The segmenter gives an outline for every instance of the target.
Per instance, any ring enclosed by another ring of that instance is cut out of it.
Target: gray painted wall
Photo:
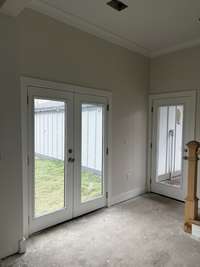
[[[22,214],[21,171],[20,128],[20,95],[19,76],[23,75],[55,81],[70,83],[93,88],[106,89],[113,91],[112,129],[113,149],[112,167],[113,171],[112,178],[113,198],[130,190],[144,190],[146,182],[146,156],[147,94],[149,78],[149,59],[107,42],[98,38],[56,21],[48,17],[26,9],[16,20],[0,15],[0,35],[2,39],[0,43],[0,73],[1,111],[0,150],[3,156],[0,162],[0,215],[0,258],[15,252],[17,248],[17,243],[22,234],[21,223]]]

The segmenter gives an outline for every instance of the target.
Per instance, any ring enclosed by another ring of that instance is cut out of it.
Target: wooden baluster
[[[197,165],[198,159],[198,150],[200,146],[200,142],[192,141],[187,144],[188,150],[188,158],[187,156],[188,162],[188,179],[187,192],[187,196],[185,202],[185,219],[184,228],[185,232],[191,233],[192,229],[192,223],[193,221],[198,219],[198,208],[197,187],[197,169],[198,163]]]

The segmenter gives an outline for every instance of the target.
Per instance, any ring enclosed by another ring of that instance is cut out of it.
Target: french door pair
[[[152,134],[151,165],[151,191],[157,193],[176,199],[183,201],[186,195],[187,181],[187,163],[184,159],[184,153],[186,153],[186,145],[189,141],[194,140],[195,134],[195,119],[196,103],[195,92],[190,92],[176,93],[174,94],[156,95],[152,97]]]
[[[29,234],[33,233],[83,214],[105,206],[106,204],[106,159],[107,137],[107,99],[103,97],[80,94],[55,90],[32,87],[28,89],[29,105],[29,203]]]

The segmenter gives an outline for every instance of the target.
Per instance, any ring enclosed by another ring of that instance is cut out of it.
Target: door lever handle
[[[72,162],[72,164],[75,160],[75,159],[70,157],[69,159],[68,157],[68,162]]]

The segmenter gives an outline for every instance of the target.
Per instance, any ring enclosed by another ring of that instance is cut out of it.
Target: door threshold
[[[59,223],[52,226],[50,226],[46,228],[39,231],[35,232],[34,233],[29,235],[28,239],[30,238],[41,234],[44,233],[51,231],[53,229],[65,224],[73,221],[77,221],[76,220],[81,218],[82,217],[87,216],[94,213],[107,208],[106,206],[101,208],[100,208],[89,212],[70,219]]]

